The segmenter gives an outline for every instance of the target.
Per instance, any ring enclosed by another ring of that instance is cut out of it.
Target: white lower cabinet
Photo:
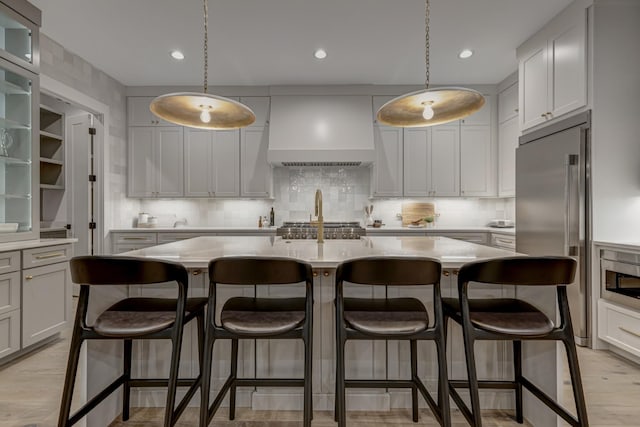
[[[515,235],[508,235],[496,233],[491,233],[491,246],[503,249],[515,251],[516,244]]]
[[[0,364],[11,359],[29,347],[62,331],[70,320],[72,315],[71,281],[68,261],[72,255],[72,247],[69,243],[0,253],[0,290]],[[10,355],[15,355],[9,359],[1,360]]]
[[[603,340],[637,357],[640,357],[640,312],[600,299],[598,301],[598,337]]]
[[[20,350],[20,310],[13,310],[13,311],[0,314],[0,359],[16,352]]]
[[[61,331],[70,319],[71,313],[71,282],[68,262],[62,262],[40,267],[23,270],[22,309],[22,346],[26,347]]]

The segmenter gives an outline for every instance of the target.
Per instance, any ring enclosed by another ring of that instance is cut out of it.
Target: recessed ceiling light
[[[314,53],[314,57],[317,59],[323,59],[327,57],[327,52],[323,49],[317,49]]]
[[[459,58],[464,59],[471,57],[473,55],[473,51],[468,49],[464,49],[458,54]]]
[[[184,55],[182,52],[178,50],[175,50],[170,53],[171,57],[177,60],[182,60],[184,59]]]

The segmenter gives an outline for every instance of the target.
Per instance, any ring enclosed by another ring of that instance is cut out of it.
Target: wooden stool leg
[[[81,337],[82,331],[77,322],[73,330],[69,354],[65,377],[58,423],[58,427],[65,427],[68,425],[73,393],[75,382],[82,343],[83,341]]]
[[[202,371],[201,397],[200,410],[199,427],[206,427],[209,423],[209,402],[211,382],[211,369],[213,348],[215,340],[211,332],[207,331],[205,338]],[[211,327],[210,321],[208,321],[207,330]]]
[[[303,427],[311,427],[311,423],[313,412],[312,377],[312,338],[309,333],[304,339],[305,351],[305,359],[304,390],[304,404]]]
[[[573,333],[571,329],[569,329],[570,337],[563,340],[568,358],[568,363],[576,407],[578,422],[581,427],[588,427],[588,421],[586,405],[579,366],[577,351],[573,337]]]
[[[474,340],[471,334],[472,325],[468,322],[463,322],[463,331],[465,352],[467,368],[472,414],[474,423],[473,427],[482,427],[481,412],[479,400],[479,390],[476,370],[474,350]]]
[[[168,385],[168,389],[164,422],[164,427],[172,427],[174,424],[174,411],[177,387],[182,339],[182,328],[178,328],[177,332],[173,334],[172,340],[172,351]]]
[[[131,339],[124,340],[123,363],[123,401],[122,420],[127,421],[130,416],[130,394],[131,386],[130,388],[131,372],[132,346],[132,341]]]
[[[410,340],[410,348],[411,370],[411,377],[413,384],[411,389],[412,407],[412,416],[413,422],[418,422],[418,391],[416,383],[418,379],[417,368],[417,340]]]
[[[230,388],[229,405],[229,420],[235,420],[236,398],[236,391],[237,389],[235,381],[237,379],[238,339],[232,339],[231,369],[231,373],[230,375],[234,382],[232,384]]]
[[[438,362],[438,406],[441,412],[441,427],[451,427],[451,418],[450,407],[448,377],[446,355],[446,334],[443,332],[441,339],[436,339],[435,343],[436,343]]]
[[[515,396],[516,414],[516,421],[521,424],[524,422],[523,413],[523,388],[521,378],[522,380],[522,342],[519,340],[514,340],[513,343],[514,372],[514,378],[516,385],[515,391],[516,397]]]

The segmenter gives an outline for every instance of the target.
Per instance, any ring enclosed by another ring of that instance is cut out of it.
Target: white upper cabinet
[[[499,93],[498,98],[498,122],[502,123],[514,117],[517,117],[519,112],[518,105],[518,84],[516,82]]]
[[[374,125],[374,135],[375,161],[372,167],[371,192],[372,196],[377,197],[399,197],[403,195],[403,129],[401,128],[379,125],[376,120],[376,114],[378,109],[385,103],[394,98],[393,96],[374,96],[372,100],[372,110]]]
[[[128,117],[128,126],[175,126],[175,124],[168,122],[157,117],[150,110],[151,101],[156,97],[128,97],[127,113]]]
[[[491,125],[492,96],[484,94],[485,102],[483,106],[479,110],[472,114],[460,120],[461,125]]]
[[[495,155],[491,134],[491,127],[488,125],[462,125],[460,129],[460,195],[465,197],[492,196],[496,196],[496,168],[494,159]]]
[[[576,2],[551,20],[546,26],[518,48],[517,53],[519,64],[519,104],[521,129],[524,130],[546,122],[585,106],[587,97],[586,28],[586,15],[584,6]]]
[[[404,195],[411,197],[426,197],[432,195],[430,174],[431,166],[429,163],[431,159],[430,151],[431,147],[431,130],[428,128],[412,128],[404,130]]]
[[[240,192],[240,170],[239,166],[240,148],[240,141],[239,130],[232,130],[214,131],[189,128],[185,128],[184,160],[185,164],[185,197],[238,197]]]
[[[498,197],[511,197],[515,196],[515,155],[518,144],[518,139],[520,134],[519,129],[519,125],[517,116],[509,119],[499,124],[499,140],[498,144],[499,160],[499,181]]]
[[[183,183],[183,127],[131,127],[129,131],[128,150],[128,197],[180,197],[184,194]]]
[[[254,111],[257,120],[250,126],[240,130],[240,154],[241,186],[240,197],[267,198],[272,197],[273,185],[273,179],[272,168],[267,159],[269,136],[269,121],[270,97],[243,97],[239,100]]]
[[[453,124],[448,124],[431,127],[431,158],[429,162],[430,170],[432,196],[460,196],[460,127],[458,121]]]

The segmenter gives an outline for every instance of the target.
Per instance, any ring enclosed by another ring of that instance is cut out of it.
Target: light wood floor
[[[48,345],[41,350],[0,368],[0,427],[50,427],[56,425],[69,343],[67,330],[60,339]],[[580,348],[579,354],[591,426],[609,427],[640,426],[640,367],[610,353]],[[292,427],[301,425],[302,412],[253,411],[243,408],[238,408],[236,421],[227,421],[224,409],[217,414],[212,425],[218,427]],[[396,410],[389,412],[348,412],[348,427],[365,427],[388,426],[398,427],[421,426],[433,426],[437,424],[429,411],[421,411],[419,424],[412,423],[409,410]],[[162,426],[162,408],[147,409],[134,409],[130,420],[126,424],[116,419],[112,427]],[[507,426],[518,426],[510,413],[486,410],[483,414],[484,425],[488,427]],[[314,415],[313,426],[318,427],[335,426],[332,412],[318,410]],[[182,416],[178,425],[183,427],[196,425],[197,409],[188,409]],[[454,426],[459,427],[468,425],[457,410],[453,410]],[[569,382],[565,381],[565,399],[569,403],[572,398]]]

